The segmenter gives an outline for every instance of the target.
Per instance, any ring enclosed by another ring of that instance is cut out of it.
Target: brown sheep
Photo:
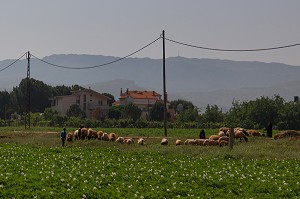
[[[140,145],[144,145],[145,144],[145,140],[143,138],[139,138],[138,141],[139,146]]]
[[[101,138],[103,135],[103,131],[98,131],[97,133],[97,137],[100,141],[101,139]]]
[[[178,139],[175,141],[175,145],[177,145],[175,146],[182,145],[182,141]]]
[[[247,132],[249,135],[256,136],[262,136],[262,134],[256,130],[247,130]]]
[[[117,136],[116,135],[115,133],[109,133],[108,137],[109,139],[109,141],[115,141]]]
[[[118,137],[115,142],[124,143],[124,141],[125,141],[123,137]]]
[[[79,139],[78,130],[75,130],[74,135],[74,140],[78,140]]]
[[[195,140],[193,139],[189,139],[185,140],[184,144],[187,145],[194,145],[195,144]]]
[[[126,144],[133,144],[134,142],[132,138],[127,138],[125,141]]]
[[[165,138],[164,137],[161,141],[161,145],[168,145],[168,140]]]
[[[209,146],[210,144],[210,140],[209,139],[205,139],[203,143],[203,146]]]
[[[204,145],[204,143],[205,139],[195,139],[195,144],[198,145],[202,145],[200,146]]]
[[[221,131],[219,131],[218,136],[221,136],[219,137],[224,136],[226,135],[225,132]]]
[[[229,141],[229,137],[227,136],[223,136],[219,138],[218,141],[219,143],[223,141],[229,142],[227,141]]]
[[[209,138],[209,140],[217,140],[221,137],[218,135],[211,135]]]
[[[223,146],[227,146],[228,145],[228,141],[223,140],[219,142],[219,146],[222,147]]]
[[[226,127],[222,127],[220,128],[219,129],[219,133],[221,131],[225,133],[226,135],[228,131],[228,134],[230,129],[231,128]]]
[[[286,130],[288,131],[284,131],[279,133],[274,136],[274,139],[279,139],[289,137],[296,137],[300,136],[300,132],[299,131],[291,130]]]
[[[239,130],[234,133],[234,137],[237,139],[241,139],[239,140],[241,141],[243,137],[244,139],[247,143],[248,139],[244,133],[241,131]]]
[[[87,137],[88,133],[88,129],[84,128],[82,128],[81,131],[81,135],[80,139],[84,139],[83,140]]]
[[[94,130],[90,128],[88,129],[87,138],[90,139],[92,138],[96,139],[97,137],[97,131]]]
[[[101,140],[105,141],[109,141],[109,138],[107,133],[103,133],[103,136],[102,134]]]
[[[66,140],[69,142],[73,141],[73,133],[71,132],[69,132],[66,137]]]
[[[219,145],[218,141],[216,140],[214,140],[206,139],[203,144],[205,146],[215,146]]]

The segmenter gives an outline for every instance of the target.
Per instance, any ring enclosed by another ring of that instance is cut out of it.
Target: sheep
[[[111,134],[110,132],[108,136],[109,140],[110,141],[115,141],[116,139],[116,134],[112,132]]]
[[[97,137],[100,141],[101,139],[101,138],[103,135],[103,131],[98,131],[97,133]]]
[[[109,138],[107,133],[103,133],[103,136],[102,134],[101,140],[105,141],[109,141]]]
[[[74,135],[74,140],[78,140],[79,139],[78,130],[75,130]]]
[[[81,136],[79,136],[79,138],[84,140],[87,136],[88,134],[88,129],[84,128],[82,128],[81,131]]]
[[[284,131],[279,133],[274,136],[275,141],[277,139],[279,139],[289,137],[295,137],[300,136],[300,132],[299,131],[291,130],[286,130],[288,131]]]
[[[97,137],[97,131],[94,130],[90,128],[88,129],[87,138],[90,139],[92,138],[96,139]]]
[[[195,140],[193,139],[189,139],[185,140],[184,144],[187,145],[194,145],[195,144]]]
[[[161,141],[161,145],[168,145],[168,140],[165,138],[164,137]]]
[[[222,147],[223,146],[227,146],[228,145],[228,141],[223,140],[219,142],[219,146]]]
[[[73,133],[71,132],[69,132],[66,137],[66,140],[69,142],[73,141]]]
[[[206,139],[195,139],[195,145],[203,145],[205,140]]]
[[[177,145],[175,146],[182,145],[182,141],[178,139],[175,141],[175,145]]]
[[[225,132],[221,131],[219,131],[218,136],[221,136],[219,137],[224,136],[226,135]]]
[[[229,141],[229,137],[227,136],[223,136],[219,138],[218,141],[219,143],[223,141],[229,142],[227,141]]]
[[[203,146],[209,146],[209,139],[205,139],[203,143]]]
[[[138,141],[139,146],[140,145],[144,145],[145,144],[145,140],[143,138],[139,138]]]
[[[242,138],[244,138],[244,139],[247,143],[248,139],[244,133],[241,131],[239,130],[234,133],[234,136],[237,140],[239,138],[241,142]]]
[[[118,137],[115,141],[115,142],[124,143],[124,141],[125,141],[123,137]]]
[[[249,135],[256,136],[262,136],[262,134],[256,130],[247,130],[247,132]]]
[[[219,145],[218,141],[216,140],[205,139],[203,145],[206,146],[215,146]]]
[[[211,135],[209,138],[209,140],[217,140],[221,137],[218,135]]]
[[[125,140],[125,143],[128,144],[133,144],[134,142],[132,138],[129,138]]]
[[[220,128],[219,129],[219,133],[221,131],[225,133],[226,135],[228,131],[229,133],[230,128],[226,127],[222,127]]]

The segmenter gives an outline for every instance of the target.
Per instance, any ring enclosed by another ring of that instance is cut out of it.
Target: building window
[[[84,97],[83,101],[86,102],[86,95],[84,95]]]
[[[99,106],[102,106],[103,104],[102,100],[99,100],[98,103]]]
[[[86,110],[86,102],[85,104],[84,102],[83,107],[84,113]]]

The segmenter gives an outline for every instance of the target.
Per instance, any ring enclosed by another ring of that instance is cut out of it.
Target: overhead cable
[[[293,47],[298,46],[300,46],[300,43],[299,43],[288,45],[273,47],[264,48],[252,49],[226,49],[214,48],[199,46],[189,44],[181,42],[176,41],[171,39],[165,38],[167,40],[171,42],[186,46],[190,47],[197,48],[205,50],[219,51],[236,52],[243,52],[260,51],[264,51],[275,50],[280,49]]]
[[[93,66],[79,67],[64,66],[62,65],[54,64],[39,58],[36,56],[32,54],[30,55],[33,57],[42,62],[46,63],[46,64],[54,66],[59,68],[70,69],[89,69],[96,68],[104,66],[115,63],[131,56],[139,52],[148,47],[160,39],[162,38],[160,37],[156,39],[143,47],[124,57],[120,58],[117,59],[103,64]]]
[[[1,72],[8,68],[17,62],[27,54],[27,52],[25,53],[19,58],[12,62],[12,63],[1,69],[0,68],[0,72]]]

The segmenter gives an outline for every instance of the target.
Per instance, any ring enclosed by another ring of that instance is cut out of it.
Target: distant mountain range
[[[202,59],[178,57],[171,57],[166,59],[166,77],[168,97],[170,100],[179,99],[185,99],[191,101],[197,106],[203,109],[209,104],[215,104],[227,111],[233,100],[251,100],[261,96],[272,96],[277,93],[288,101],[293,100],[293,96],[300,95],[300,66],[294,66],[277,63],[271,63],[240,61],[221,60],[213,59]],[[78,69],[74,70],[66,69],[46,64],[36,59],[31,58],[31,77],[51,85],[72,85],[77,84],[91,88],[101,93],[105,92],[113,94],[117,98],[119,97],[120,89],[141,90],[154,90],[162,94],[162,60],[146,58],[128,58],[112,64],[85,70]],[[53,55],[42,58],[43,60],[56,65],[75,67],[95,66],[103,64],[119,59],[118,57],[95,55]],[[12,90],[13,86],[17,86],[21,80],[26,77],[27,67],[27,60],[21,60],[0,73],[0,90]],[[0,61],[0,70],[12,62],[13,60]]]

